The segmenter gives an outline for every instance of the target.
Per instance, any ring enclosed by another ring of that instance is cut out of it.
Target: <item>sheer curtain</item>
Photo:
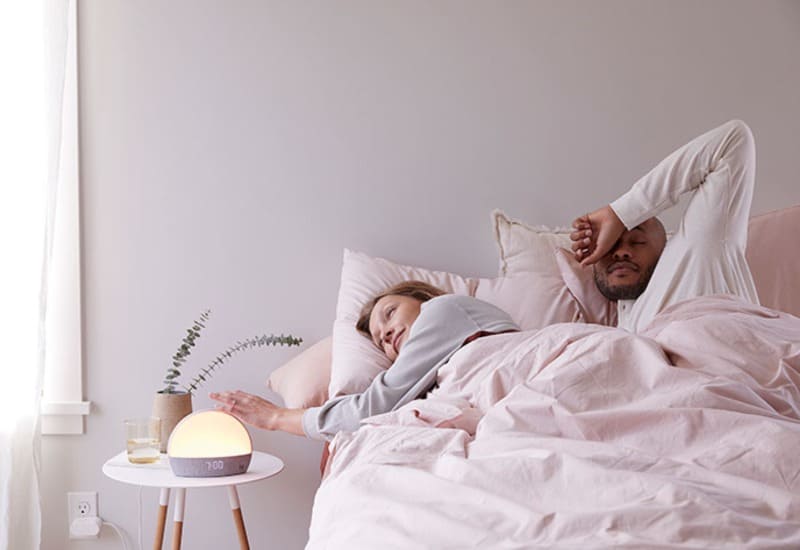
[[[39,413],[45,346],[44,322],[46,313],[48,265],[51,254],[60,166],[59,162],[69,0],[25,0],[0,3],[0,166],[0,240],[3,268],[0,272],[0,550],[39,549],[41,538],[41,516],[39,483],[40,449],[40,420]]]

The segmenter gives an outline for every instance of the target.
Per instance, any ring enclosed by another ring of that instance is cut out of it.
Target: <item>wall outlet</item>
[[[97,492],[70,492],[68,495],[68,520],[70,528],[70,538],[86,538],[85,530],[81,528],[83,520],[87,518],[99,518],[98,501],[98,496]]]

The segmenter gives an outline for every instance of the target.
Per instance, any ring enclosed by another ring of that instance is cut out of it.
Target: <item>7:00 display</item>
[[[206,465],[208,470],[222,470],[224,467],[224,461],[220,460],[216,460],[212,461],[206,461]]]

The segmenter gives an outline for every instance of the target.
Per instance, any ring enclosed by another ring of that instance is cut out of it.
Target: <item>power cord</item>
[[[128,547],[126,539],[122,531],[118,526],[113,523],[106,521],[102,521],[102,525],[106,525],[114,529],[122,541],[124,550],[128,550]]]
[[[138,546],[139,550],[142,550],[142,486],[139,486],[138,495]],[[126,537],[121,529],[114,523],[102,520],[102,525],[106,525],[112,528],[118,535],[122,542],[124,550],[129,550]]]
[[[142,550],[142,486],[140,485],[138,489],[138,549]]]

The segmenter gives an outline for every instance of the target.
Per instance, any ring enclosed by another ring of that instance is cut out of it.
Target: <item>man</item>
[[[643,177],[624,195],[612,203],[574,221],[571,235],[573,252],[582,265],[593,265],[595,281],[600,292],[609,299],[617,302],[619,326],[635,333],[643,330],[658,312],[671,304],[693,297],[714,294],[733,294],[758,304],[757,294],[745,257],[748,219],[754,185],[755,151],[752,133],[744,122],[733,120],[696,138],[674,152]],[[662,223],[654,216],[676,204],[683,193],[692,193],[688,205],[677,231],[668,241]]]

